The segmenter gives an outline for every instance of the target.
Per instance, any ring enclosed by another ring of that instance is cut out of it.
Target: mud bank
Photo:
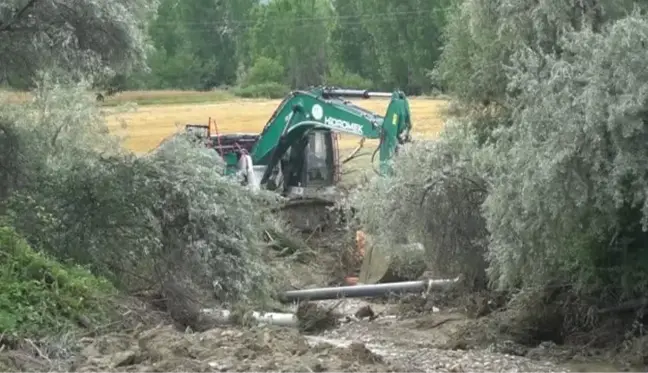
[[[165,321],[154,327],[136,327],[129,330],[92,337],[84,337],[67,344],[25,344],[21,349],[6,349],[0,352],[0,367],[4,371],[43,371],[114,372],[197,371],[201,372],[236,371],[307,371],[394,372],[401,371],[424,372],[456,372],[479,371],[508,372],[537,371],[565,372],[572,371],[618,371],[622,368],[602,364],[599,360],[559,361],[551,348],[543,345],[532,349],[523,349],[504,340],[486,347],[469,349],[457,345],[456,336],[463,328],[478,328],[480,324],[459,312],[443,309],[425,314],[402,316],[402,304],[390,302],[368,302],[364,300],[349,299],[341,301],[321,301],[324,307],[334,307],[340,315],[346,315],[337,328],[311,334],[300,333],[296,328],[257,325],[253,327],[222,326],[198,333],[180,330]],[[372,308],[376,318],[354,317],[358,310],[368,306]]]
[[[507,372],[528,371],[562,371],[557,367],[548,363],[541,364],[522,358],[493,353],[470,351],[449,351],[431,347],[422,340],[409,338],[404,340],[401,335],[389,335],[384,327],[374,328],[359,324],[352,328],[346,328],[344,333],[334,333],[317,336],[302,336],[296,330],[267,327],[259,327],[247,330],[232,328],[217,328],[201,333],[182,333],[170,326],[162,326],[133,334],[112,334],[99,337],[81,339],[79,352],[68,361],[54,361],[50,359],[3,353],[2,360],[8,370],[50,370],[54,364],[60,370],[87,372],[109,371],[116,372],[196,371],[200,372],[229,371],[314,371],[389,372],[406,371],[429,372],[455,372],[473,370],[483,370]]]

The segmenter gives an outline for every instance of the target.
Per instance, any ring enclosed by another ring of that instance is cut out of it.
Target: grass
[[[124,113],[112,113],[110,107],[106,111],[106,117],[111,131],[124,138],[124,146],[137,153],[144,153],[150,151],[172,134],[182,130],[186,123],[206,124],[210,117],[216,121],[219,130],[225,133],[242,132],[259,133],[281,101],[280,99],[247,99],[235,98],[230,91],[218,90],[204,92],[175,90],[162,90],[158,91],[133,91],[123,92],[105,98],[103,106],[112,107],[122,104],[133,103],[140,105],[137,110]],[[414,139],[426,139],[435,138],[442,129],[444,115],[448,103],[445,99],[425,97],[410,97],[410,104],[414,125],[413,135]],[[356,174],[368,167],[370,160],[370,154],[377,147],[377,140],[367,140],[361,153],[370,153],[344,165],[345,169]],[[359,105],[378,113],[384,113],[388,103],[388,99],[373,99],[371,100],[351,100]],[[358,145],[359,138],[352,135],[341,135],[339,144],[342,159]],[[23,102],[31,97],[28,93],[18,92],[10,92],[3,95],[11,102]]]
[[[112,96],[106,97],[103,106],[115,106],[132,102],[142,106],[151,105],[188,104],[192,104],[213,102],[217,102],[232,99],[234,98],[233,94],[225,90],[201,91],[161,90],[163,91],[132,91],[122,92]]]
[[[226,133],[242,132],[259,133],[281,101],[280,99],[271,100],[257,99],[228,99],[221,93],[220,99],[209,102],[192,101],[191,95],[199,95],[203,92],[186,92],[189,98],[183,99],[173,95],[186,94],[180,91],[163,91],[159,92],[129,92],[119,95],[124,100],[130,96],[133,100],[146,101],[161,100],[165,96],[167,104],[153,104],[142,107],[133,112],[119,113],[106,115],[111,131],[123,137],[125,146],[134,152],[143,153],[152,150],[163,140],[174,133],[182,130],[185,124],[207,124],[210,117],[217,122],[219,131]],[[448,102],[444,100],[412,97],[410,101],[414,125],[413,137],[420,139],[425,138],[436,138],[443,126],[443,117]],[[384,99],[355,101],[359,105],[378,113],[382,113],[387,109],[388,100]],[[350,135],[342,135],[339,144],[342,156],[356,147],[360,138]],[[376,147],[378,140],[366,140],[365,149],[370,150]]]
[[[59,333],[77,329],[82,318],[94,323],[111,319],[110,295],[114,293],[114,289],[106,280],[95,277],[88,271],[79,267],[61,264],[30,247],[27,242],[11,229],[0,225],[0,299],[0,333],[4,336],[41,337],[52,332]]]
[[[158,91],[131,91],[121,92],[111,96],[105,96],[102,106],[111,107],[129,103],[135,103],[140,106],[155,105],[184,104],[192,104],[216,102],[233,99],[234,95],[226,90],[198,91],[168,90],[160,90]],[[6,91],[0,93],[0,97],[11,103],[20,103],[28,101],[31,97],[30,93],[26,92]],[[93,92],[94,95],[99,92]]]

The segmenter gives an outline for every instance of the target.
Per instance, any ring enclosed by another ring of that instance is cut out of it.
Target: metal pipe
[[[392,97],[392,93],[386,92],[368,92],[368,97],[373,98],[390,98]]]
[[[323,96],[327,97],[334,96],[348,97],[365,98],[374,98],[381,97],[388,98],[392,97],[392,93],[386,92],[372,92],[367,90],[347,89],[342,89],[333,88],[329,89],[324,89],[322,92]]]
[[[377,297],[393,293],[397,294],[423,292],[433,290],[443,290],[451,286],[459,281],[459,277],[454,279],[432,280],[413,281],[389,283],[369,285],[360,285],[299,290],[288,291],[282,294],[280,300],[285,303],[303,300],[321,300],[342,298],[371,297]]]
[[[258,322],[262,324],[271,325],[290,327],[298,327],[298,319],[293,313],[283,313],[269,312],[263,313],[254,311],[251,316]],[[231,323],[231,313],[229,310],[219,309],[208,309],[202,309],[201,312],[221,324],[226,324]]]

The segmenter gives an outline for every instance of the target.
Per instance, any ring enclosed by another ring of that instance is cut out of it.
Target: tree
[[[493,153],[492,190],[484,206],[491,235],[490,258],[493,279],[497,285],[507,289],[519,284],[538,287],[559,281],[570,284],[576,292],[605,301],[642,297],[648,287],[648,253],[645,248],[648,226],[648,177],[645,171],[648,154],[646,149],[648,112],[648,76],[642,62],[648,57],[645,46],[648,42],[648,18],[634,14],[616,21],[566,34],[557,41],[555,53],[541,53],[530,49],[522,50],[512,56],[510,90],[517,93],[516,99],[510,101],[514,125],[499,131]]]
[[[317,0],[277,0],[264,4],[260,4],[254,11],[256,23],[250,32],[251,44],[251,53],[253,62],[260,57],[267,57],[280,62],[286,69],[286,83],[293,87],[303,88],[312,85],[321,84],[328,68],[329,45],[328,41],[329,23],[331,12],[327,1]]]
[[[36,56],[45,51],[47,59],[38,59],[31,69],[48,70],[37,63],[51,62],[53,70],[33,75],[25,73],[22,78],[35,84],[28,102],[20,104],[0,104],[0,224],[14,228],[35,248],[62,260],[84,265],[112,280],[115,285],[126,291],[155,287],[163,292],[168,283],[180,282],[188,288],[200,288],[200,294],[211,294],[223,301],[265,300],[272,294],[274,270],[266,265],[262,255],[264,230],[282,225],[272,214],[279,196],[269,193],[256,193],[244,188],[224,174],[224,163],[218,154],[182,135],[167,142],[150,154],[138,157],[122,148],[117,138],[109,133],[104,116],[92,95],[88,94],[91,79],[84,79],[85,74],[93,75],[100,68],[132,67],[144,62],[144,40],[132,40],[122,34],[130,28],[118,28],[129,14],[119,2],[75,2],[88,8],[73,8],[62,2],[34,1],[1,22],[6,42],[12,47],[28,40],[22,33],[29,31],[36,45],[27,46]],[[61,33],[68,32],[70,45],[61,42],[60,51],[52,51],[43,40],[56,26]],[[106,28],[98,31],[101,35],[74,34],[74,28],[58,22],[87,26],[92,19],[100,19]],[[38,4],[51,5],[50,18],[39,8]],[[32,24],[30,13],[41,17],[42,24]],[[74,17],[91,12],[83,21]],[[123,46],[115,45],[120,40],[132,44]],[[79,62],[80,66],[65,64]],[[83,65],[92,62],[98,65]]]
[[[441,54],[442,31],[445,23],[446,8],[452,3],[448,0],[433,2],[418,0],[394,1],[384,0],[361,1],[359,5],[361,22],[371,36],[373,46],[375,47],[382,84],[388,89],[399,88],[413,94],[418,94],[431,88],[431,83],[427,76],[428,70],[432,69]]]
[[[32,86],[32,78],[38,70],[45,68],[70,72],[78,76],[89,74],[105,76],[115,71],[127,72],[143,65],[146,61],[147,47],[146,21],[155,10],[157,5],[155,0],[132,1],[126,0],[80,0],[72,2],[63,0],[7,0],[0,3],[0,83],[18,87]]]
[[[560,52],[558,41],[564,33],[586,29],[598,30],[603,26],[627,14],[636,3],[627,1],[597,0],[573,2],[560,0],[541,2],[529,0],[520,0],[509,2],[501,2],[489,0],[465,0],[454,5],[445,32],[445,44],[438,68],[436,72],[441,84],[453,95],[465,103],[497,103],[503,106],[507,95],[516,93],[506,91],[510,77],[507,73],[511,55],[522,48],[530,48],[541,53]]]
[[[610,0],[593,2],[467,0],[454,7],[446,32],[446,43],[437,75],[456,99],[460,112],[438,141],[413,156],[408,150],[396,158],[396,178],[374,183],[367,191],[365,223],[392,241],[409,233],[408,239],[424,241],[431,230],[438,241],[451,240],[443,249],[455,253],[454,237],[462,238],[474,256],[486,254],[490,284],[502,290],[513,291],[525,289],[532,299],[544,301],[537,292],[551,289],[554,301],[568,299],[579,312],[591,306],[605,307],[643,295],[648,288],[648,256],[645,246],[648,228],[648,179],[645,172],[648,113],[646,90],[648,79],[644,66],[648,41],[648,19],[642,13],[646,4]],[[399,200],[394,219],[375,220],[374,216],[385,216],[370,201],[385,199],[394,204],[395,193]],[[419,218],[410,220],[408,228],[395,224],[414,210]],[[580,329],[585,321],[578,312],[568,326]],[[428,242],[434,256],[439,244]],[[446,269],[466,262],[443,264]],[[459,215],[461,224],[448,224]],[[423,146],[419,144],[411,147],[412,153]],[[457,253],[457,260],[468,255]]]
[[[363,21],[361,6],[361,1],[355,0],[333,0],[333,6],[336,17],[335,22],[331,31],[331,43],[333,51],[334,60],[346,73],[353,73],[371,80],[377,82],[381,81],[379,66],[379,61],[376,54],[376,49],[375,40],[369,32]]]

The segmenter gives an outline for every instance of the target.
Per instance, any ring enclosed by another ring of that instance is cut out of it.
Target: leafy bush
[[[242,85],[244,87],[255,85],[261,85],[271,83],[281,84],[284,80],[285,74],[284,69],[278,61],[267,57],[260,57],[255,62],[253,66],[248,70]]]
[[[500,287],[541,286],[556,282],[572,284],[576,291],[608,296],[612,299],[641,296],[648,287],[648,253],[645,246],[648,223],[648,179],[644,171],[648,156],[646,152],[648,99],[646,89],[648,78],[643,62],[648,56],[643,44],[648,43],[648,19],[634,15],[614,23],[599,34],[589,30],[567,34],[560,42],[561,55],[536,53],[530,50],[520,50],[514,61],[510,89],[518,93],[512,117],[515,126],[500,130],[497,144],[493,149],[495,169],[492,180],[493,189],[485,204],[485,213],[491,233],[490,257],[492,277]]]
[[[235,95],[245,98],[282,98],[286,96],[290,91],[289,87],[280,83],[263,83],[259,84],[256,84],[243,87],[239,87],[234,90]]]
[[[113,316],[110,312],[110,297],[114,292],[114,288],[105,280],[95,277],[85,269],[69,265],[63,265],[35,251],[11,228],[0,226],[0,254],[3,258],[0,262],[0,332],[4,335],[19,335],[23,337],[35,337],[42,336],[46,333],[68,331],[76,328],[81,317],[86,320],[105,321]]]
[[[448,123],[440,140],[435,142],[417,142],[404,148],[394,160],[394,174],[387,178],[376,178],[355,197],[354,205],[358,208],[359,219],[368,231],[375,235],[375,240],[383,247],[395,247],[398,243],[421,242],[426,249],[428,266],[438,277],[454,277],[462,273],[473,287],[485,287],[485,253],[487,233],[485,229],[485,222],[481,215],[480,207],[486,196],[486,187],[472,161],[473,153],[478,149],[475,135],[470,127],[461,122]]]
[[[325,80],[326,85],[342,87],[346,88],[365,89],[370,89],[373,85],[371,81],[357,74],[346,71],[344,69],[337,67],[333,67]]]
[[[236,96],[247,98],[283,98],[290,92],[290,88],[282,83],[284,80],[284,68],[275,60],[265,57],[260,57],[255,63],[241,78],[241,85],[233,90]]]
[[[272,269],[266,266],[261,256],[263,228],[274,218],[269,212],[275,201],[275,195],[251,192],[223,175],[223,162],[215,152],[193,143],[186,136],[178,136],[147,156],[139,158],[121,152],[115,140],[105,130],[105,125],[96,105],[86,93],[84,86],[70,88],[47,79],[32,104],[10,110],[4,115],[22,139],[20,153],[21,159],[28,160],[20,165],[25,180],[4,205],[10,213],[11,222],[30,242],[60,258],[91,265],[94,270],[113,280],[116,285],[129,290],[159,286],[171,279],[183,280],[213,294],[223,301],[262,300],[272,295]]]
[[[492,285],[502,290],[515,291],[524,288],[526,294],[548,293],[543,303],[570,303],[562,307],[549,307],[550,313],[563,312],[559,319],[579,329],[590,315],[583,311],[589,307],[606,307],[618,302],[642,297],[648,287],[648,253],[644,244],[648,238],[648,179],[645,173],[647,128],[648,76],[643,65],[648,56],[644,46],[648,41],[648,19],[636,13],[602,27],[600,19],[592,20],[593,26],[570,31],[567,27],[557,36],[551,31],[559,27],[551,24],[545,36],[540,28],[524,36],[535,42],[504,40],[511,54],[505,56],[495,53],[497,48],[491,44],[482,57],[494,64],[504,58],[509,61],[506,71],[506,92],[492,92],[485,96],[499,99],[500,106],[479,109],[475,102],[485,80],[467,81],[453,74],[460,99],[470,107],[459,121],[448,124],[441,139],[431,145],[416,145],[395,159],[396,173],[394,178],[376,181],[364,197],[362,216],[366,224],[389,241],[416,240],[424,243],[440,269],[471,271],[472,265],[457,266],[461,261],[477,258],[488,266],[487,273]],[[462,7],[464,23],[474,19],[478,25],[482,15],[469,12]],[[455,40],[452,53],[465,51],[467,40]],[[518,298],[517,308],[530,307],[533,296]],[[466,69],[494,66],[486,63],[476,63]],[[448,262],[438,253],[448,253],[454,262]],[[487,262],[482,261],[480,253],[487,253]],[[426,189],[433,199],[422,197]],[[375,205],[376,200],[391,201]]]

